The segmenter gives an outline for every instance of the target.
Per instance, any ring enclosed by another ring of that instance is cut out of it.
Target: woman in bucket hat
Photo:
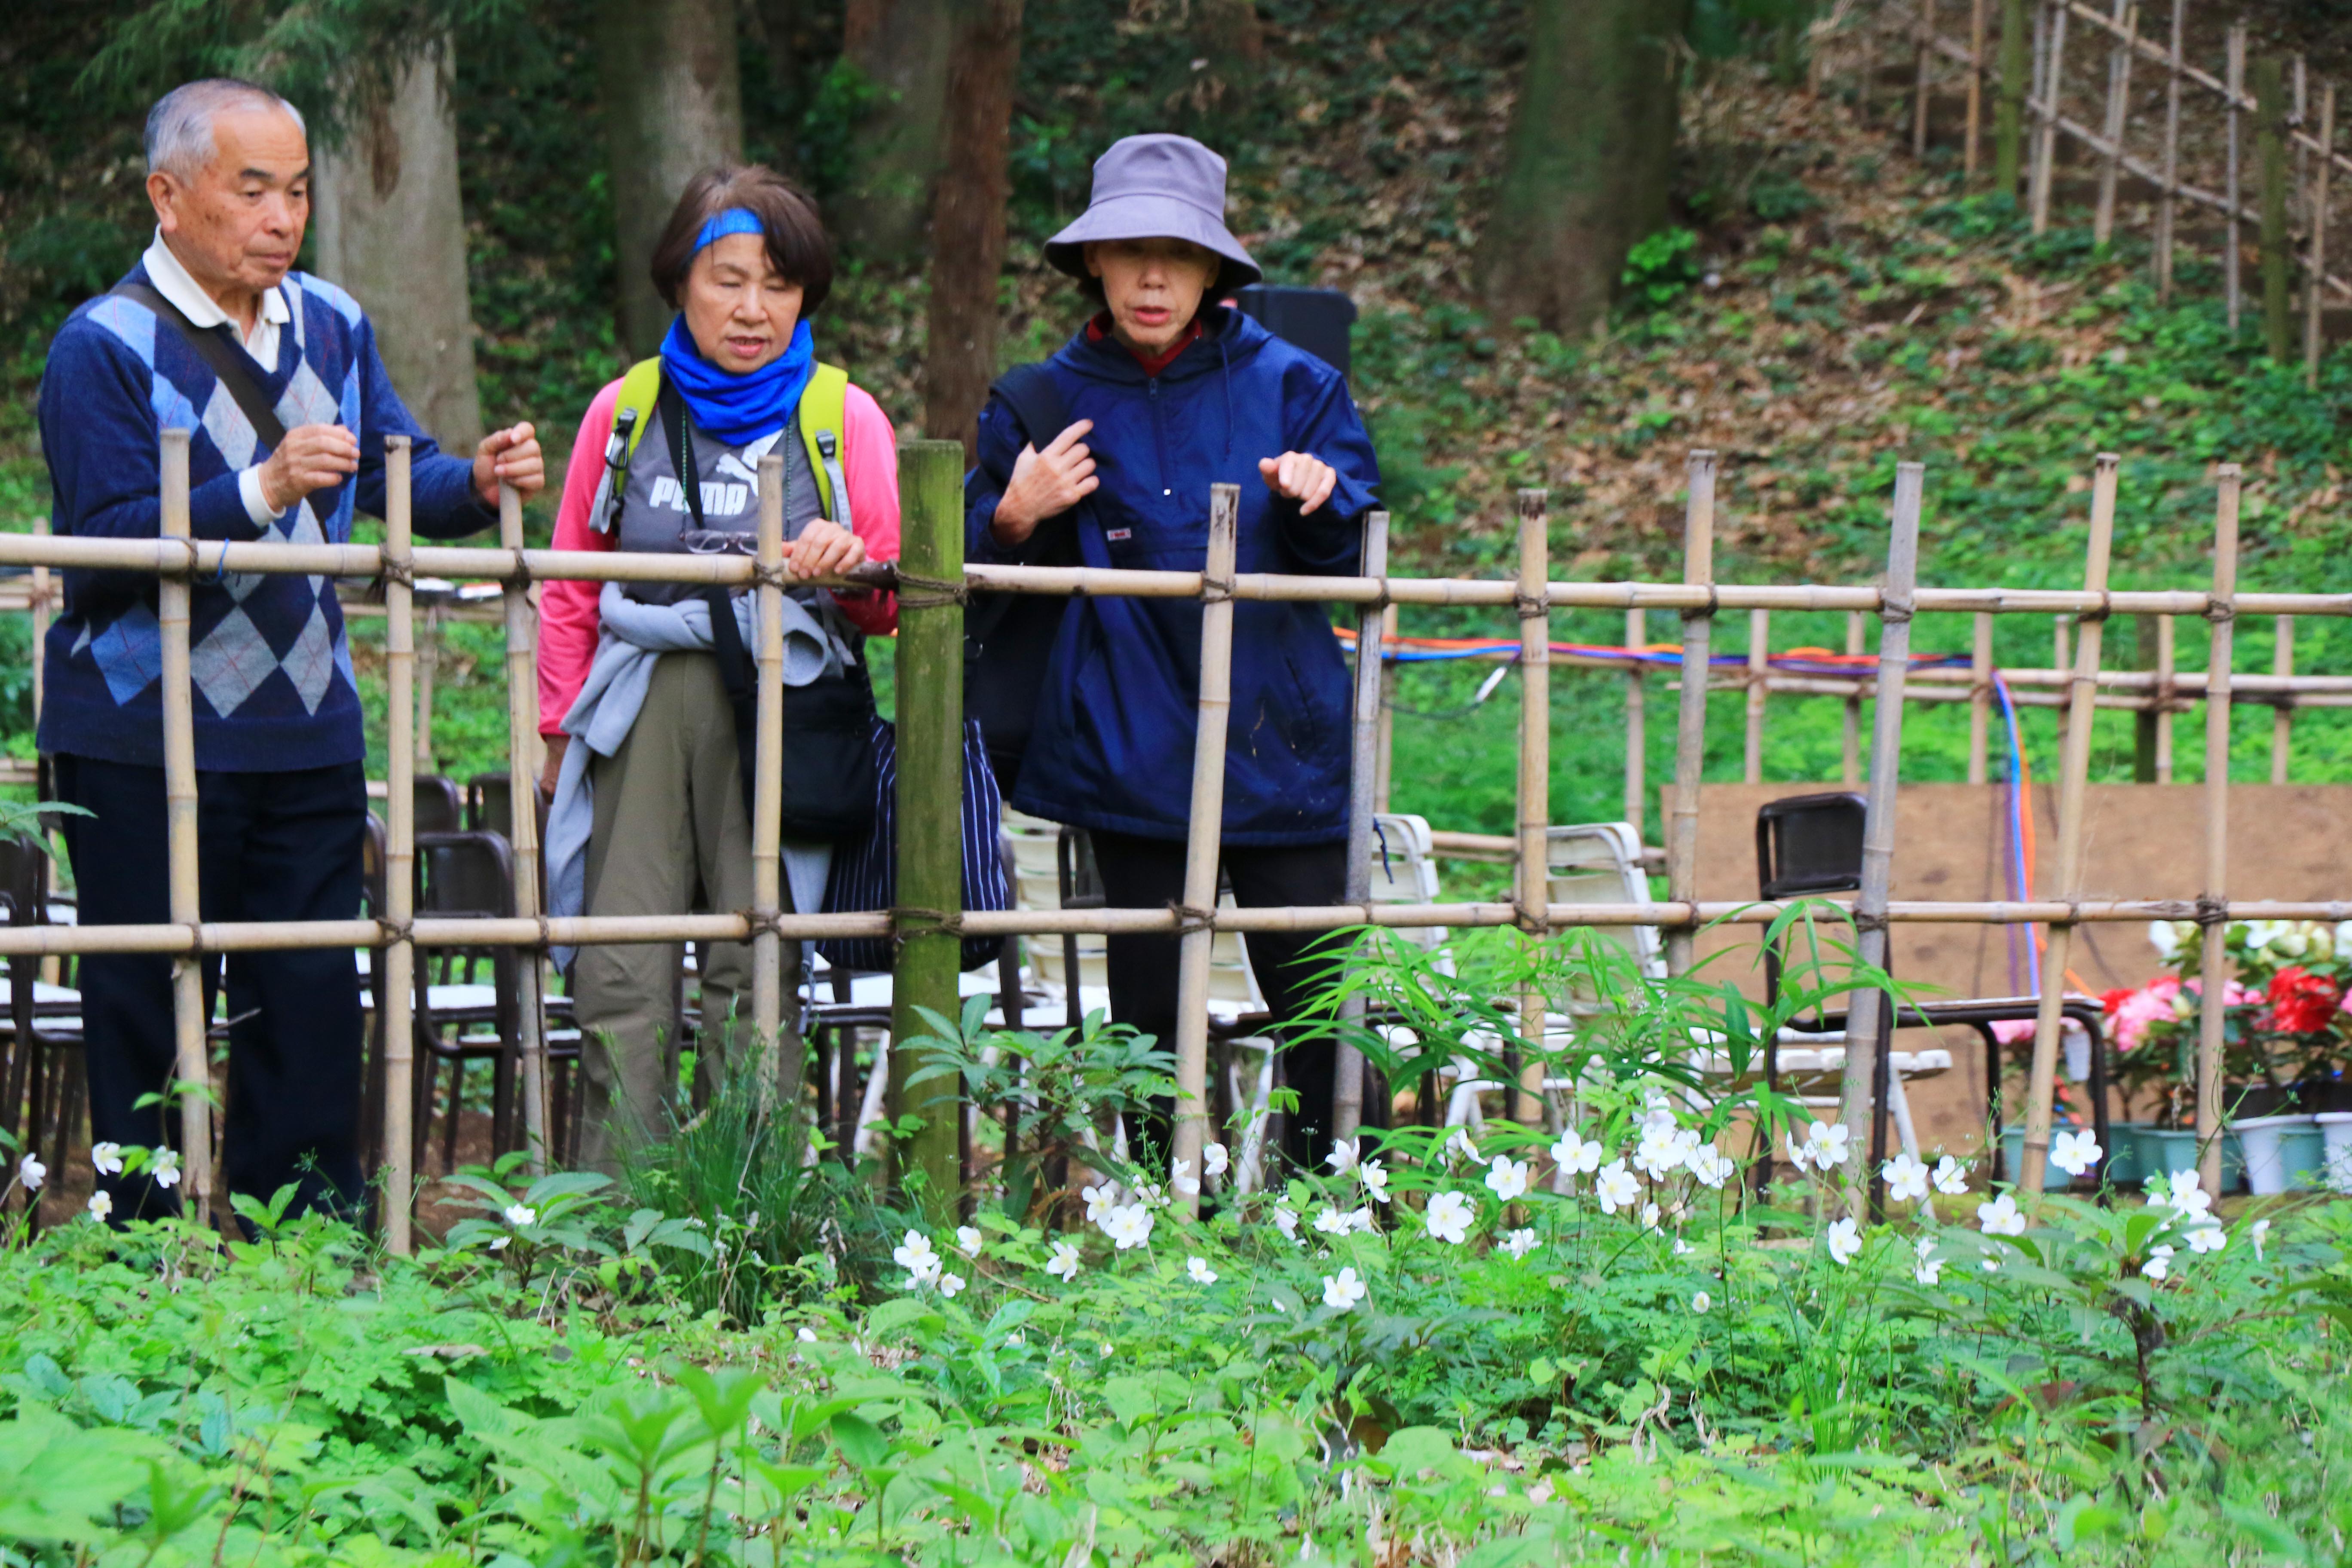
[[[1238,571],[1346,575],[1357,570],[1363,513],[1376,505],[1377,459],[1339,373],[1218,300],[1261,273],[1223,220],[1225,162],[1190,137],[1155,133],[1120,140],[1096,163],[1090,207],[1045,246],[1048,261],[1075,279],[1101,309],[1050,361],[1008,374],[979,418],[979,463],[967,479],[967,549],[972,561],[1078,560],[1098,567],[1198,571],[1204,566],[1212,483],[1240,485]],[[1181,903],[1197,711],[1202,607],[1195,601],[1089,597],[1072,600],[1054,637],[1010,801],[1022,811],[1089,829],[1105,889],[1114,908]],[[1242,906],[1335,904],[1344,893],[1349,679],[1323,605],[1245,600],[1236,605],[1221,860]],[[1108,955],[1113,1016],[1168,1040],[1176,1025],[1176,937],[1111,936]],[[1331,1104],[1331,1045],[1323,1040],[1284,1052],[1285,1079],[1301,1099],[1284,1142],[1293,1162],[1311,1164],[1323,1152]],[[1252,964],[1278,1026],[1298,1015],[1312,935],[1261,932],[1247,936]]]

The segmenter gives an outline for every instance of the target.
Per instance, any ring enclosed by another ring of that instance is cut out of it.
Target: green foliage
[[[1630,291],[1629,299],[1637,305],[1654,310],[1670,305],[1683,296],[1698,278],[1696,251],[1698,236],[1688,228],[1674,226],[1657,232],[1634,244],[1629,251],[1621,281]]]

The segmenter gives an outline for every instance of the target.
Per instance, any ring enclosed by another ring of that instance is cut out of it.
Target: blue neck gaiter
[[[786,351],[778,359],[749,374],[731,374],[708,360],[696,345],[680,315],[674,321],[660,348],[665,374],[680,394],[696,426],[721,442],[739,447],[789,426],[814,368],[813,335],[806,321],[797,322]]]

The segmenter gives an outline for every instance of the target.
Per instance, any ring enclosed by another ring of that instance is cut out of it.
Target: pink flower
[[[1997,1039],[2004,1045],[2013,1045],[2031,1038],[2036,1030],[2036,1022],[2032,1019],[2005,1019],[1993,1021],[1990,1026]]]
[[[2120,1051],[2131,1051],[2143,1043],[2151,1024],[2173,1021],[2178,1016],[2177,1005],[2182,987],[2179,979],[2168,974],[2160,976],[2138,990],[2118,989],[2105,994],[2102,1001],[2116,1047]]]

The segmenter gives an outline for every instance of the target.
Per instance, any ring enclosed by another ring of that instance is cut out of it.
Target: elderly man
[[[542,458],[529,424],[488,436],[471,459],[439,454],[394,392],[361,307],[338,287],[293,269],[310,212],[310,159],[301,116],[276,94],[245,82],[216,79],[183,85],[156,103],[146,122],[147,192],[158,220],[154,242],[121,284],[77,310],[52,344],[40,392],[39,420],[58,535],[152,538],[160,532],[159,429],[192,430],[189,511],[198,539],[344,542],[356,510],[382,512],[385,437],[412,437],[414,522],[421,534],[453,538],[492,524],[500,480],[528,494],[542,486]],[[203,918],[215,921],[348,920],[359,910],[366,805],[362,713],[344,627],[331,580],[273,574],[197,583],[191,621]],[[67,572],[65,611],[48,633],[39,748],[53,758],[58,796],[92,815],[65,819],[84,924],[165,922],[169,917],[156,583],[130,574]],[[224,1167],[230,1190],[264,1197],[294,1182],[303,1205],[355,1213],[360,1200],[361,1007],[352,953],[327,950],[230,956]],[[161,1147],[178,1131],[163,1097],[174,1063],[169,962],[161,956],[89,954],[80,968],[93,1141]],[[116,1220],[174,1207],[176,1193],[101,1171]]]

